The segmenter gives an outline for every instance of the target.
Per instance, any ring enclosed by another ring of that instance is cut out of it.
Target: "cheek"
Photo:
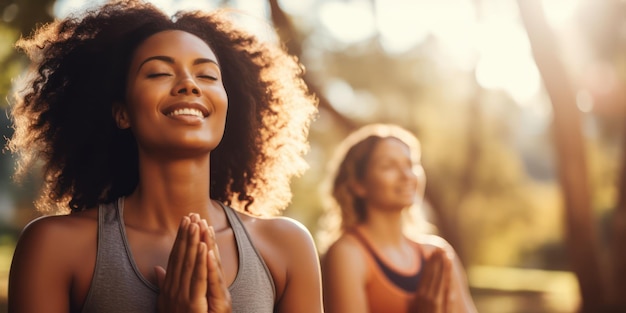
[[[365,183],[367,187],[369,193],[374,194],[383,193],[393,185],[393,174],[389,172],[380,171],[380,172],[373,173],[367,177]]]
[[[148,97],[143,96],[141,97],[135,97],[131,99],[128,103],[129,111],[129,116],[132,123],[135,124],[139,123],[142,120],[150,119],[149,117],[154,114],[150,114],[152,105],[151,107],[152,100]]]
[[[126,97],[126,102],[131,112],[131,117],[138,118],[144,115],[148,112],[152,112],[156,113],[156,109],[160,100],[169,93],[169,89],[158,84],[136,83],[128,86]]]
[[[153,101],[152,97],[155,93],[151,91],[147,93],[148,88],[147,88],[141,84],[134,84],[127,87],[126,102],[128,106],[132,111],[136,111],[141,108],[146,106]]]
[[[216,104],[219,107],[225,110],[228,108],[228,97],[226,92],[223,86],[220,88],[215,88],[218,89],[213,91],[213,92]]]

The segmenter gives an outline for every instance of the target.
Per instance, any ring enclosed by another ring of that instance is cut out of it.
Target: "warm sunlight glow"
[[[468,37],[465,32],[472,25],[475,14],[473,4],[468,0],[413,1],[395,0],[376,0],[376,21],[382,44],[386,51],[390,53],[402,53],[421,43],[428,35],[432,35],[454,47],[452,50],[464,53],[468,51],[466,47]]]
[[[355,91],[346,81],[338,79],[330,79],[325,85],[323,89],[324,94],[335,109],[341,113],[349,117],[358,119],[371,117],[376,112],[376,100],[370,93]]]
[[[576,10],[580,4],[581,0],[542,0],[543,9],[545,14],[548,21],[552,27],[559,28],[563,26],[573,17]]]
[[[483,88],[505,90],[518,104],[525,104],[540,91],[540,76],[532,58],[530,47],[526,34],[520,22],[515,1],[508,0],[493,2],[482,2],[481,8],[477,8],[474,2],[467,0],[442,0],[434,2],[425,0],[417,0],[409,2],[402,0],[377,0],[373,11],[364,1],[328,2],[324,4],[320,13],[323,23],[334,38],[345,43],[356,42],[370,37],[375,30],[379,33],[382,47],[389,53],[404,53],[422,43],[430,36],[436,41],[440,52],[435,56],[439,62],[450,64],[462,70],[470,71],[475,70],[477,81]],[[376,29],[372,29],[369,18],[374,13]]]
[[[482,87],[490,89],[501,89],[510,94],[513,99],[522,104],[535,95],[540,90],[540,77],[532,56],[528,39],[521,25],[507,20],[494,18],[482,23],[477,40],[477,46],[480,56],[476,69],[476,79]]]
[[[91,1],[81,0],[59,0],[54,3],[53,8],[54,15],[58,17],[65,17],[70,13],[79,10],[103,4],[107,1],[103,0],[95,0]]]
[[[308,15],[311,11],[316,0],[296,0],[298,1],[290,0],[277,0],[282,9],[288,14],[297,16]]]
[[[436,55],[437,61],[468,71],[474,71],[479,85],[488,89],[504,90],[521,106],[537,95],[541,87],[540,76],[533,60],[526,34],[520,22],[515,0],[480,2],[479,8],[472,0],[440,0],[435,2],[426,0],[377,0],[373,2],[361,0],[338,1],[332,0],[319,3],[318,12],[319,21],[338,47],[360,42],[378,34],[383,48],[389,54],[404,53],[424,42],[429,36],[435,40],[440,51]],[[255,0],[234,0],[230,5],[250,14],[241,16],[241,22],[258,35],[269,40],[278,40],[267,18],[268,8],[266,3]],[[546,16],[553,26],[563,25],[573,15],[581,0],[542,0]],[[213,1],[199,3],[193,0],[160,0],[151,2],[171,13],[179,9],[211,7],[217,4]],[[59,0],[55,6],[56,15],[62,16],[73,10],[96,4],[104,0],[89,2],[82,0]],[[314,0],[299,1],[291,0],[281,0],[280,4],[289,12],[302,14],[316,5]]]
[[[393,53],[398,53],[403,52],[418,44],[424,40],[428,34],[428,29],[427,20],[422,18],[424,3],[416,1],[408,3],[402,0],[379,0],[375,2],[376,4],[376,22],[381,39],[381,42],[386,51]]]
[[[576,278],[573,272],[557,271],[551,271],[535,269],[523,269],[502,267],[486,266],[473,266],[468,269],[468,278],[474,288],[496,288],[499,290],[507,290],[521,292],[539,292],[543,294],[547,301],[554,311],[549,312],[575,312],[579,305],[580,299],[578,286]]]
[[[98,6],[108,2],[105,0],[59,0],[55,2],[53,9],[55,16],[59,17],[63,17],[75,11]],[[176,10],[181,10],[206,7],[204,8],[211,8],[212,1],[198,3],[196,0],[179,0],[175,1],[165,0],[156,0],[152,1],[148,1],[172,15]]]
[[[348,44],[361,41],[374,35],[375,31],[373,15],[372,9],[368,1],[362,0],[354,0],[356,1],[340,2],[334,1],[324,2],[319,9],[319,17],[322,24],[331,35],[338,40]]]
[[[236,0],[231,7],[238,9],[237,13],[233,13],[233,17],[243,26],[263,40],[272,41],[278,40],[276,33],[269,19],[268,9],[265,2],[254,0]],[[149,1],[169,14],[172,15],[178,11],[199,9],[202,10],[211,10],[219,7],[215,0],[206,1],[188,0],[179,0],[175,1],[169,0],[154,0]],[[59,0],[55,3],[54,10],[56,16],[62,17],[74,11],[97,6],[105,3],[107,0],[94,0],[90,1],[84,0]]]

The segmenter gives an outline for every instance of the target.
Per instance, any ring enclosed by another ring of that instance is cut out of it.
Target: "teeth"
[[[169,116],[187,115],[196,116],[200,118],[202,118],[204,117],[201,111],[196,109],[188,108],[184,108],[182,109],[178,109],[170,113]]]

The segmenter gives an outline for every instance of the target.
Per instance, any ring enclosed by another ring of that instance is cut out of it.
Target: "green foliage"
[[[9,28],[4,25],[0,25],[0,66],[3,70],[0,73],[0,108],[8,106],[7,99],[10,92],[13,79],[20,73],[23,67],[23,63],[18,61],[19,57],[13,49],[13,43],[18,39],[17,32],[13,29]]]
[[[0,0],[0,19],[3,21],[0,24],[0,67],[3,71],[0,71],[0,108],[7,106],[7,97],[11,91],[11,83],[16,78],[26,65],[25,57],[13,48],[17,39],[21,37],[30,35],[37,25],[43,24],[52,20],[52,7],[56,0],[16,0],[12,1],[4,0]]]

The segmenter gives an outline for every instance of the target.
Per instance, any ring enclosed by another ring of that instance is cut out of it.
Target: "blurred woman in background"
[[[443,239],[434,235],[422,235],[415,237],[408,235],[407,225],[409,209],[421,203],[426,180],[420,161],[420,144],[416,137],[399,126],[387,124],[373,124],[361,128],[347,137],[340,145],[333,160],[328,184],[331,195],[324,224],[326,239],[332,242],[322,258],[323,289],[325,309],[328,313],[368,312],[400,313],[413,312],[417,313],[476,312],[466,280],[464,271],[452,247]]]

